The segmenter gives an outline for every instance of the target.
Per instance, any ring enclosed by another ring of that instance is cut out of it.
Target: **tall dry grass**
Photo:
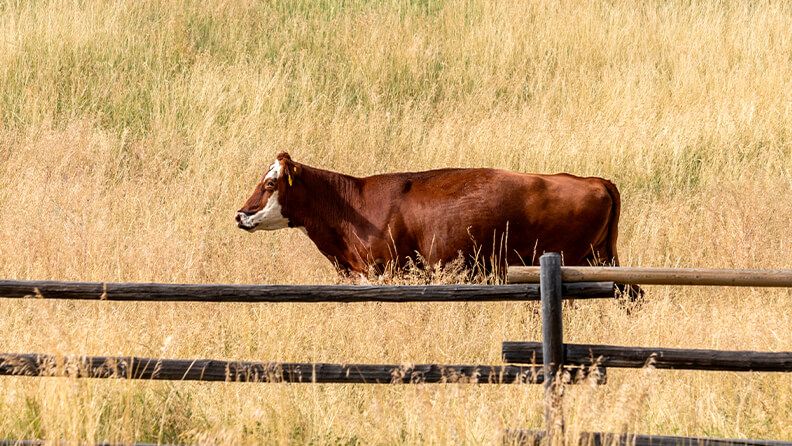
[[[276,152],[287,149],[297,161],[358,175],[451,166],[494,166],[528,172],[568,172],[612,178],[623,192],[620,255],[624,264],[659,266],[790,267],[792,199],[792,7],[786,2],[681,2],[289,1],[206,1],[0,0],[0,278],[126,281],[278,283],[329,283],[336,280],[332,268],[303,234],[292,230],[251,235],[234,228],[233,215]],[[0,437],[71,441],[362,444],[493,444],[505,428],[541,427],[542,393],[537,387],[434,385],[402,386],[193,384],[5,378],[0,379]],[[0,351],[344,362],[500,362],[500,341],[540,338],[540,321],[534,303],[430,304],[214,305],[5,301],[0,302]],[[729,437],[792,438],[792,377],[778,374],[610,371],[608,386],[568,388],[566,410],[569,429]],[[578,302],[566,309],[565,328],[569,342],[792,351],[790,291],[648,287],[646,304],[629,316],[611,302]]]

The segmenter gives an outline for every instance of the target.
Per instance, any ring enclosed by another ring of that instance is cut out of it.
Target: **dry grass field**
[[[297,161],[357,175],[453,166],[492,166],[528,172],[566,172],[610,178],[621,188],[623,203],[619,247],[624,265],[789,268],[792,262],[792,6],[788,2],[381,1],[209,1],[0,0],[0,278],[231,283],[335,283],[337,275],[305,235],[296,230],[250,234],[235,228],[234,215],[277,152],[287,149]],[[418,385],[400,386],[214,384],[11,378],[0,378],[0,438],[38,438],[47,440],[235,444],[495,444],[504,429],[542,426],[542,393],[539,386]],[[526,303],[253,305],[98,303],[0,300],[0,351],[260,360],[391,363],[500,363],[500,341],[540,339],[539,305]],[[602,430],[653,434],[792,439],[792,376],[779,374],[647,371],[610,371],[608,386],[568,388],[565,410],[570,431]],[[778,351],[792,351],[792,292],[785,290],[648,287],[645,305],[629,315],[612,302],[577,302],[565,308],[565,332],[569,342]]]

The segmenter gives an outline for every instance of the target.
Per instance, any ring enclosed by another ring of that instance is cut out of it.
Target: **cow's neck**
[[[309,237],[323,254],[332,260],[339,261],[344,258],[349,258],[349,247],[359,246],[366,234],[369,220],[365,217],[366,211],[362,194],[362,184],[361,179],[338,173],[304,166],[300,175],[304,194],[299,205],[299,223],[304,226]],[[342,268],[354,269],[354,265],[339,264]]]

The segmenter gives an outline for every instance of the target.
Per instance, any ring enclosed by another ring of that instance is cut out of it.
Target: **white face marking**
[[[280,162],[276,160],[273,164],[269,169],[268,173],[265,175],[264,180],[270,179],[277,180],[280,176],[282,170],[282,166]]]
[[[283,217],[281,207],[278,201],[278,193],[276,190],[270,197],[263,209],[252,215],[248,216],[243,213],[239,213],[242,225],[249,227],[251,231],[264,230],[274,230],[288,228],[288,219]]]

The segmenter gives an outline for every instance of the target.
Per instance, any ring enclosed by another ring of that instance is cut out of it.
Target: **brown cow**
[[[567,174],[537,175],[482,168],[433,170],[424,172],[384,174],[361,178],[320,169],[295,162],[287,153],[280,153],[245,204],[236,214],[237,226],[248,231],[279,229],[289,227],[302,228],[324,256],[345,272],[365,273],[389,262],[399,265],[417,254],[428,264],[451,262],[461,254],[467,259],[489,260],[497,257],[510,265],[534,264],[542,252],[561,252],[565,265],[618,264],[616,246],[620,204],[620,196],[615,184],[597,177],[582,178]]]

